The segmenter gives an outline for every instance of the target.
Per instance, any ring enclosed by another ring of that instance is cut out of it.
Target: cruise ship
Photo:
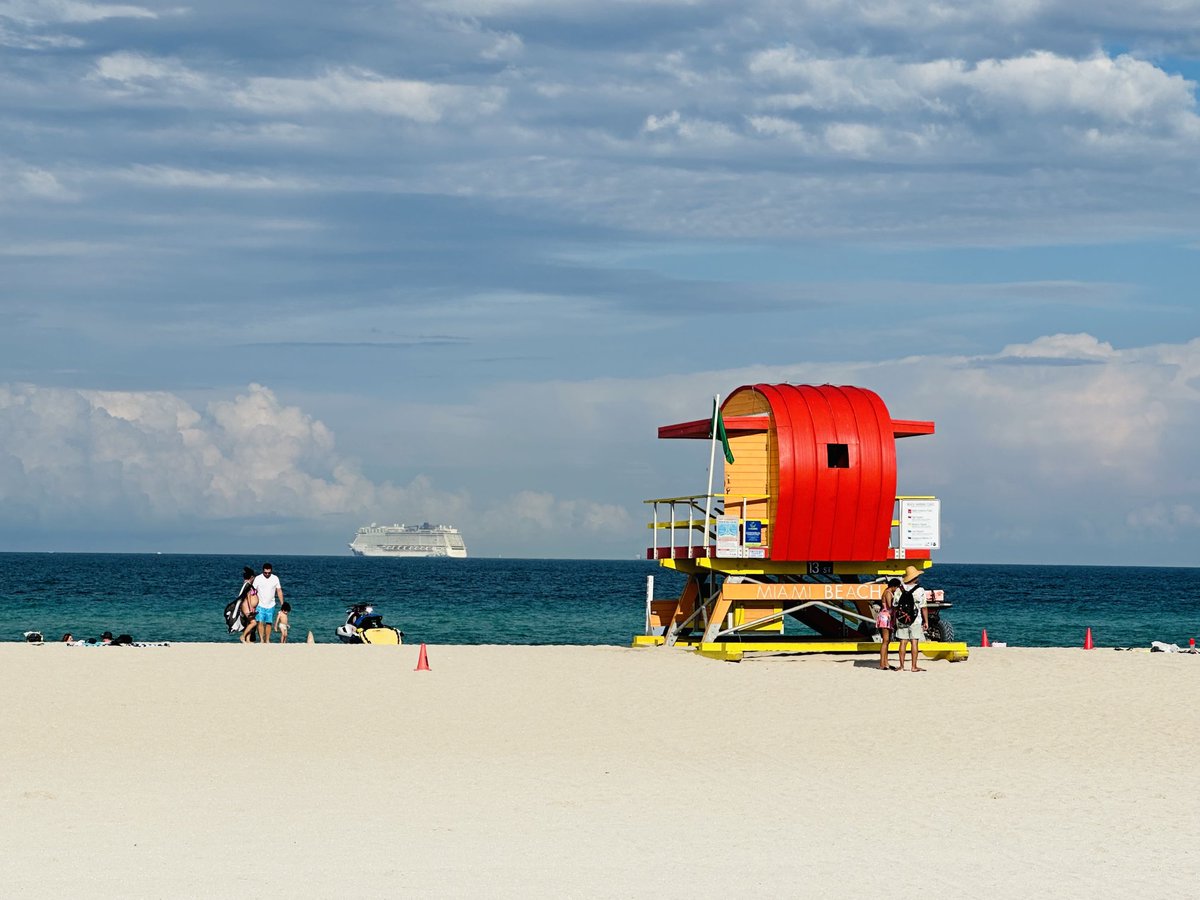
[[[464,541],[458,529],[452,526],[426,523],[418,526],[401,524],[383,525],[373,524],[359,528],[354,539],[348,546],[354,555],[372,557],[438,557],[465,558],[467,553]]]

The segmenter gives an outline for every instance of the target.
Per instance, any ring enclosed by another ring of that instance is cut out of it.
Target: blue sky
[[[707,453],[700,445],[655,441],[656,425],[704,416],[711,396],[752,380],[863,384],[879,391],[896,417],[936,419],[937,437],[903,442],[901,488],[944,497],[945,560],[1194,565],[1200,530],[1200,487],[1190,451],[1200,437],[1200,323],[1197,310],[1200,4],[875,2],[600,2],[596,0],[207,4],[0,1],[0,549],[340,552],[360,522],[434,520],[459,523],[476,554],[631,557],[645,546],[643,498],[703,491]]]

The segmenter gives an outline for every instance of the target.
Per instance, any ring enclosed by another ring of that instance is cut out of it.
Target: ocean
[[[404,630],[407,643],[625,645],[643,628],[646,575],[654,575],[656,598],[677,596],[682,577],[644,561],[493,559],[396,559],[343,556],[284,556],[271,559],[292,608],[292,640],[303,640],[310,629],[318,642],[332,642],[350,603],[371,602],[387,623]],[[94,637],[106,630],[148,641],[234,641],[225,628],[222,611],[240,588],[242,566],[261,567],[262,559],[223,555],[0,553],[0,640],[21,641],[26,630],[39,630],[51,641],[70,631],[78,638]],[[946,612],[960,638],[976,646],[985,627],[991,640],[1015,646],[1081,646],[1088,626],[1097,646],[1148,646],[1153,639],[1186,645],[1189,637],[1200,637],[1200,589],[1197,569],[938,564],[923,578],[926,588],[942,588],[954,607]]]

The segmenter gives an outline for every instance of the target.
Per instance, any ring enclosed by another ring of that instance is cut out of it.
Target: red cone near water
[[[1091,627],[1088,627],[1086,631],[1083,649],[1087,650],[1094,649]]]
[[[420,647],[418,662],[415,671],[430,671],[430,667],[428,662],[426,646],[423,642]]]
[[[983,629],[981,643],[981,647],[991,647],[990,643],[986,629]]]

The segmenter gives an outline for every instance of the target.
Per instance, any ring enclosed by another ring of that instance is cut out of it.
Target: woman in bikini
[[[895,595],[902,585],[898,578],[890,578],[881,598],[881,606],[875,618],[875,624],[881,635],[881,644],[879,669],[886,670],[891,668],[889,664],[889,645],[893,629],[893,606]]]
[[[244,582],[237,599],[241,605],[241,617],[244,624],[239,641],[243,643],[251,643],[255,630],[254,626],[255,614],[258,603],[257,593],[253,585],[253,580],[256,572],[248,566],[243,569]]]

